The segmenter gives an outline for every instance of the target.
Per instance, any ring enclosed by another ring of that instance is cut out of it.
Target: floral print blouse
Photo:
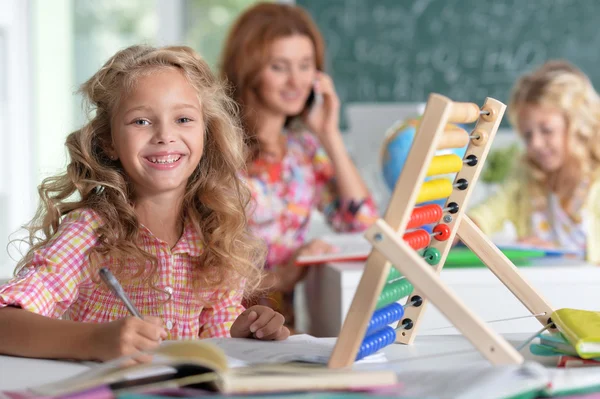
[[[378,216],[374,200],[370,196],[357,203],[340,199],[337,194],[333,166],[316,137],[307,131],[296,132],[286,131],[287,139],[287,153],[280,162],[274,163],[258,160],[249,166],[247,178],[255,203],[249,219],[252,230],[266,242],[269,249],[265,268],[269,269],[288,261],[297,248],[303,245],[310,225],[311,210],[316,208],[324,214],[327,221],[336,232],[356,232],[365,230]]]

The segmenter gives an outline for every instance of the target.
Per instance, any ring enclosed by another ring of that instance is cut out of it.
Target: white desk
[[[463,336],[456,335],[435,336],[431,335],[418,338],[413,345],[392,345],[383,349],[389,362],[365,364],[358,367],[393,369],[398,375],[399,381],[404,385],[400,391],[403,395],[423,397],[440,390],[440,383],[435,384],[433,380],[440,378],[451,381],[458,381],[453,388],[462,391],[475,382],[473,376],[496,371],[494,375],[487,378],[498,378],[498,372],[481,356],[475,350]],[[57,381],[70,377],[87,369],[84,365],[66,362],[0,356],[0,390],[21,390],[30,387]],[[515,346],[526,338],[526,334],[507,335],[507,339]],[[549,366],[556,362],[550,358],[537,358],[523,351],[526,359],[545,362]],[[446,392],[448,397],[457,397],[450,392]],[[326,341],[334,343],[335,338],[330,338]],[[431,384],[424,383],[425,380],[431,380]]]
[[[304,284],[304,300],[307,309],[306,332],[317,337],[332,337],[338,335],[363,272],[363,262],[329,264],[311,268]],[[520,270],[525,278],[550,304],[553,308],[573,308],[595,310],[600,310],[600,267],[571,262],[569,266],[555,265],[559,261],[565,264],[566,260],[546,260],[539,262],[545,266],[522,267]],[[485,321],[497,320],[530,315],[528,311],[487,268],[467,268],[463,269],[443,269],[441,275],[443,281],[478,315]],[[426,309],[418,332],[419,336],[429,334],[452,334],[458,332],[453,328],[446,328],[452,324],[430,303]],[[538,330],[541,326],[533,317],[490,324],[494,330],[503,333],[524,333]]]
[[[0,355],[0,390],[17,390],[24,389],[31,386],[35,386],[54,382],[74,375],[89,369],[86,365],[74,362],[36,359],[5,356]]]

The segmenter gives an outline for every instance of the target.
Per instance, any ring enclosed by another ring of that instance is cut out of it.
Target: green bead
[[[397,302],[401,299],[411,294],[413,290],[412,284],[405,278],[386,284],[385,285],[379,298],[376,305],[376,309],[382,308],[392,303]]]
[[[436,265],[439,263],[441,256],[440,252],[437,249],[433,248],[428,248],[424,251],[423,256],[427,263],[431,265]]]
[[[402,277],[402,275],[399,270],[392,265],[386,281],[389,282],[393,280],[395,280]]]

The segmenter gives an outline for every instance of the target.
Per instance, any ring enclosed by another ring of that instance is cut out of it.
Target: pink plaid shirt
[[[65,216],[57,232],[46,247],[36,251],[30,264],[17,276],[0,288],[0,307],[13,305],[45,316],[85,322],[108,322],[129,316],[127,309],[113,294],[102,285],[94,282],[91,277],[92,272],[88,258],[89,251],[97,242],[96,230],[103,221],[93,210],[85,209],[72,212]],[[157,287],[167,293],[162,293],[144,285],[127,284],[123,287],[133,303],[143,315],[150,315],[162,318],[171,339],[185,339],[229,336],[232,323],[245,308],[241,305],[242,287],[238,290],[203,290],[193,292],[192,271],[203,251],[200,236],[191,226],[187,225],[181,238],[172,249],[143,226],[140,235],[140,244],[144,250],[155,255],[160,263],[158,270],[159,275]],[[106,259],[102,266],[110,267],[110,259]]]

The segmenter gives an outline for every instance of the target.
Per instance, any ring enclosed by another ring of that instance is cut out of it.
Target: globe
[[[393,191],[397,181],[404,166],[420,121],[420,117],[416,117],[400,121],[394,124],[389,130],[383,143],[381,154],[381,164],[383,176],[386,184],[390,191]],[[467,147],[437,150],[436,155],[455,154],[463,158]],[[440,178],[445,178],[454,179],[454,174],[449,175],[428,177],[426,181],[431,179]],[[444,205],[445,199],[429,202]],[[448,124],[450,126],[465,128],[465,126]]]

